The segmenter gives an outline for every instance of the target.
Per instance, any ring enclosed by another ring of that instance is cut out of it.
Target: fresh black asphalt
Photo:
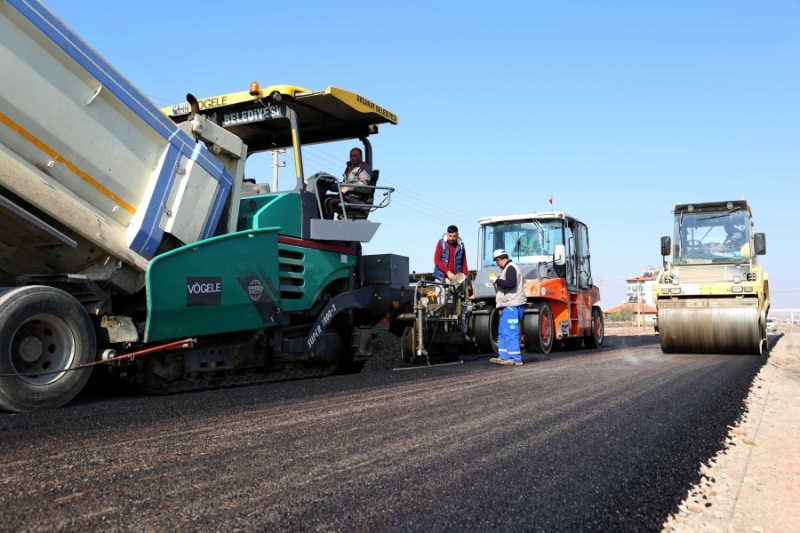
[[[748,389],[767,357],[662,354],[655,336],[610,337],[603,351],[583,350],[527,358],[524,367],[493,366],[485,356],[466,357],[463,364],[403,371],[383,371],[166,396],[85,394],[63,409],[19,415],[0,414],[0,489],[0,517],[8,530],[311,531],[657,531],[699,477],[697,468],[724,447],[727,430],[742,415]]]

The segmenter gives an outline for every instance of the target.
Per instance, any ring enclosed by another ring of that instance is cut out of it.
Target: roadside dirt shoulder
[[[670,533],[718,532],[723,533],[756,532],[800,532],[800,427],[800,330],[786,332],[770,352],[769,359],[754,381],[746,401],[747,412],[738,425],[730,429],[726,449],[700,468],[701,482],[690,490],[675,515],[670,515],[664,525],[663,531]]]
[[[604,333],[608,336],[637,336],[650,335],[655,336],[656,334],[651,324],[647,326],[637,327],[633,326],[619,327],[607,327]]]

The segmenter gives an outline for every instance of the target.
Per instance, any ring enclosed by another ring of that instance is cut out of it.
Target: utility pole
[[[637,325],[640,330],[642,326],[641,309],[641,299],[643,295],[643,290],[641,278],[638,282],[637,306]]]
[[[273,170],[273,179],[272,192],[278,192],[278,177],[279,169],[286,166],[285,162],[279,164],[279,154],[283,154],[287,151],[284,149],[281,149],[272,151],[273,157],[273,164],[270,166]]]

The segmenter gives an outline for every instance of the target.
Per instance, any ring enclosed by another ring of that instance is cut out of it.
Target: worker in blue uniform
[[[500,312],[499,336],[498,345],[498,357],[490,359],[491,362],[505,365],[516,366],[522,365],[520,342],[520,331],[526,298],[521,269],[509,259],[508,254],[503,248],[493,251],[493,258],[502,271],[494,281],[496,292],[496,306]]]

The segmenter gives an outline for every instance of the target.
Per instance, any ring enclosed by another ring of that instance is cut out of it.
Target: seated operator
[[[362,160],[363,154],[360,148],[356,147],[350,150],[349,161],[343,176],[343,180],[339,186],[345,203],[361,203],[365,202],[370,190],[357,187],[359,185],[368,185],[370,181],[372,173],[370,166]],[[340,208],[341,201],[338,195],[325,197],[323,218],[332,219],[337,209]]]
[[[733,220],[725,223],[726,238],[724,242],[724,246],[730,248],[738,248],[744,245],[745,238],[744,227],[740,220]]]
[[[522,233],[515,248],[519,256],[527,256],[540,255],[538,241],[538,233]]]

